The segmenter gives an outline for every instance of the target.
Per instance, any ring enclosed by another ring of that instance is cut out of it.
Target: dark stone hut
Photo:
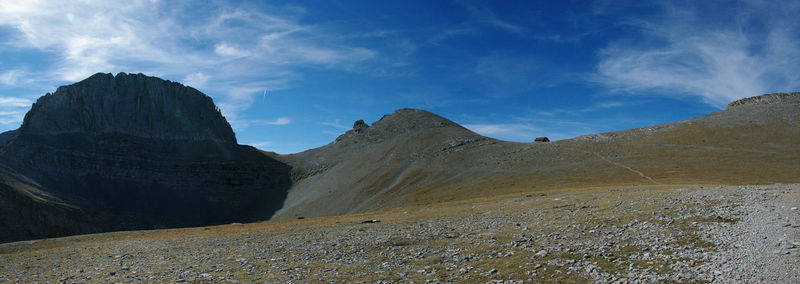
[[[547,137],[539,137],[535,138],[534,142],[550,142],[549,138]]]

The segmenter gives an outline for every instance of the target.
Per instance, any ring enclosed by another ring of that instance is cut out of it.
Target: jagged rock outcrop
[[[793,93],[774,93],[751,97],[741,99],[728,104],[727,109],[733,108],[746,105],[780,104],[781,103],[791,105],[800,106],[800,92],[795,92]]]
[[[0,150],[0,164],[8,167],[3,180],[5,196],[31,200],[14,203],[30,212],[28,224],[42,224],[37,228],[21,228],[6,215],[0,217],[0,226],[11,226],[6,235],[0,234],[0,241],[65,235],[101,231],[206,225],[267,219],[280,205],[290,184],[289,166],[266,156],[253,147],[238,145],[232,129],[208,96],[181,84],[139,74],[120,73],[115,76],[110,74],[97,74],[75,84],[58,88],[56,92],[41,97],[27,114],[20,129]],[[49,217],[44,223],[39,213],[57,211],[76,218],[79,223]],[[31,181],[25,186],[11,182],[16,176]],[[53,198],[39,198],[30,192],[41,192]]]
[[[352,129],[354,132],[359,133],[363,131],[369,127],[364,121],[365,120],[358,120],[354,122],[354,125]]]

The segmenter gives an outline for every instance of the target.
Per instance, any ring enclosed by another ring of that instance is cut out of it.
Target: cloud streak
[[[523,124],[514,124],[516,123],[506,124],[501,123],[499,124],[464,124],[463,126],[481,135],[514,141],[532,141],[534,137],[539,130],[531,125]]]
[[[492,10],[487,7],[483,6],[481,7],[469,4],[464,3],[465,7],[469,12],[474,17],[481,23],[485,25],[493,27],[512,33],[520,35],[525,34],[527,31],[525,27],[515,24],[500,17],[495,14]]]
[[[26,112],[31,106],[33,103],[33,101],[28,99],[12,97],[0,97],[0,124],[5,125],[17,124],[23,121],[24,116]]]
[[[277,90],[289,88],[300,76],[296,68],[348,69],[342,63],[355,64],[376,58],[379,54],[372,50],[332,38],[314,27],[302,24],[304,11],[295,7],[260,7],[256,9],[219,2],[209,7],[196,7],[190,2],[153,1],[139,0],[119,2],[115,1],[20,1],[0,0],[0,26],[9,31],[0,43],[18,50],[31,50],[57,59],[44,71],[25,73],[17,71],[0,72],[0,84],[13,85],[24,83],[24,77],[44,78],[46,85],[55,85],[77,81],[97,72],[139,72],[180,80],[207,93],[215,98],[226,117],[237,120],[240,112],[250,107],[256,97],[266,88]]]
[[[270,125],[287,125],[291,123],[291,118],[281,117],[271,121],[264,122],[267,124]]]
[[[333,121],[321,122],[322,125],[331,127],[342,130],[349,130],[353,127],[349,127],[343,124],[342,124],[341,120],[337,119]]]
[[[599,61],[596,74],[589,80],[608,86],[612,91],[628,93],[663,93],[697,97],[711,106],[722,108],[729,102],[741,98],[770,92],[789,91],[800,87],[800,51],[795,47],[800,46],[798,35],[789,31],[798,26],[793,17],[797,13],[771,13],[774,9],[762,6],[756,1],[740,8],[740,12],[735,14],[743,18],[740,22],[748,24],[739,24],[735,21],[722,24],[703,19],[703,14],[696,11],[664,7],[665,11],[683,11],[679,13],[668,13],[654,20],[638,19],[629,20],[625,23],[643,34],[646,40],[621,39],[613,42],[599,52]],[[797,5],[779,8],[800,12]],[[756,29],[750,26],[763,26]]]
[[[33,101],[27,99],[12,97],[0,97],[0,106],[3,107],[9,108],[10,107],[29,107],[32,105]]]

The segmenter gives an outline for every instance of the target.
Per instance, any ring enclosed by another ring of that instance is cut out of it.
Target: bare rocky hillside
[[[732,184],[751,184],[781,182],[800,182],[800,100],[800,93],[772,94],[736,101],[727,110],[679,122],[627,130],[585,136],[547,143],[512,143],[480,136],[448,120],[425,111],[405,109],[386,116],[370,126],[360,123],[327,146],[280,158],[293,166],[294,183],[282,208],[273,218],[280,219],[341,214],[496,195],[530,190],[575,187],[620,186],[699,183]]]

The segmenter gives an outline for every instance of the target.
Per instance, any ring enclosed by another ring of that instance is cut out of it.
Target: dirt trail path
[[[599,154],[594,152],[589,153],[593,154],[604,161],[609,163],[615,166],[620,167],[637,174],[638,175],[654,184],[661,184],[650,177],[641,172],[623,164],[616,162],[610,160],[603,156]]]

